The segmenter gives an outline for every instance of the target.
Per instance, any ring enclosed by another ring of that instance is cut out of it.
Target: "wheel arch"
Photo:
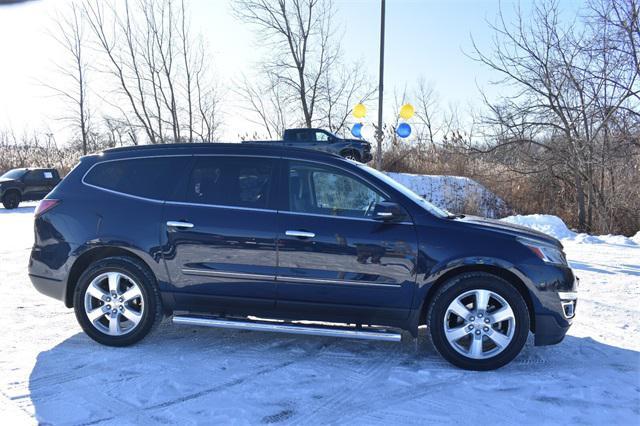
[[[419,314],[415,327],[426,324],[426,316],[428,308],[439,288],[452,278],[467,272],[485,272],[499,277],[510,283],[521,295],[526,303],[530,319],[530,330],[535,333],[535,315],[532,297],[526,285],[521,278],[507,269],[494,265],[476,264],[474,265],[466,265],[454,268],[446,272],[442,275],[429,287],[420,307]]]
[[[2,200],[8,194],[14,192],[18,193],[20,200],[22,200],[23,192],[17,187],[9,187],[11,188],[7,188],[2,195]]]
[[[135,260],[148,269],[151,275],[155,277],[152,270],[143,259],[132,251],[120,247],[108,246],[101,246],[87,250],[78,257],[73,264],[68,275],[66,286],[65,299],[65,306],[69,308],[73,307],[74,292],[79,278],[88,267],[95,262],[104,258],[117,256],[130,258]]]

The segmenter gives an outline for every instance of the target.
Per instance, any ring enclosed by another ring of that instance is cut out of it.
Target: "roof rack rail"
[[[254,143],[251,140],[244,143],[215,142],[197,143],[176,143],[158,144],[138,145],[110,148],[106,149],[100,152],[107,154],[112,153],[120,153],[140,151],[145,151],[171,149],[183,149],[188,148],[195,149],[218,148],[232,148],[240,150],[246,149],[270,151],[274,151],[284,153],[292,151],[310,153],[316,155],[342,158],[339,154],[332,153],[306,148],[293,147],[275,143],[274,144]]]

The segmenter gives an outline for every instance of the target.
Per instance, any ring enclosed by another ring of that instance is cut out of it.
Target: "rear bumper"
[[[64,281],[54,279],[40,276],[39,275],[29,274],[29,278],[36,289],[41,293],[61,301],[65,301],[66,291],[66,286]]]
[[[42,246],[35,245],[32,249],[28,265],[28,275],[34,287],[41,293],[61,301],[66,302],[67,282],[68,276],[75,257],[71,254],[75,246],[65,243],[54,243]]]

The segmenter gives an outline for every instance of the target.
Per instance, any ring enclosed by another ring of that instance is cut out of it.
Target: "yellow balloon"
[[[401,117],[406,120],[410,118],[414,115],[415,111],[414,107],[410,104],[408,103],[404,105],[403,105],[400,110],[400,117]]]
[[[364,104],[360,103],[359,102],[353,109],[353,116],[357,118],[361,118],[365,117],[366,113],[366,108]]]

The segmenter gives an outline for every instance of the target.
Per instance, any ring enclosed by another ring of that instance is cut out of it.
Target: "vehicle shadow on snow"
[[[255,332],[169,326],[166,322],[154,333],[138,345],[126,348],[111,348],[98,345],[82,333],[75,334],[50,350],[40,353],[29,379],[30,395],[38,422],[55,424],[66,423],[75,424],[123,421],[128,423],[149,422],[183,423],[188,422],[228,422],[234,420],[252,423],[298,422],[313,423],[364,418],[382,410],[375,423],[384,420],[383,411],[417,402],[430,408],[418,415],[427,420],[443,421],[455,419],[461,385],[478,390],[488,410],[485,419],[509,409],[500,405],[503,395],[543,409],[566,409],[568,389],[587,391],[600,401],[617,401],[621,398],[637,402],[639,390],[634,378],[638,374],[640,353],[600,343],[588,338],[567,337],[559,346],[533,348],[530,340],[520,356],[509,365],[497,371],[483,373],[463,371],[448,364],[437,355],[423,333],[417,341],[408,339],[401,344]],[[403,421],[397,413],[387,421]],[[509,404],[516,416],[518,403]],[[590,402],[597,411],[604,408]]]
[[[572,269],[576,270],[580,270],[597,273],[610,275],[621,274],[640,276],[640,267],[637,265],[603,265],[591,262],[588,263],[575,261],[569,261],[570,265]],[[609,269],[602,269],[595,266],[601,266]]]

